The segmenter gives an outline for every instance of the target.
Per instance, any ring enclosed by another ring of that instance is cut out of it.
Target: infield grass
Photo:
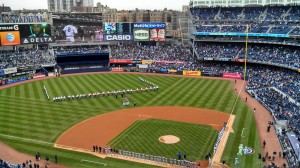
[[[209,153],[213,154],[213,143],[210,142],[216,142],[218,131],[212,128],[211,126],[195,124],[179,122],[153,119],[149,119],[147,120],[138,120],[130,127],[108,144],[114,148],[137,152],[146,154],[151,155],[163,156],[169,158],[177,158],[177,153],[180,152],[187,155],[187,159],[192,161],[201,160],[205,160],[205,155]],[[181,139],[179,142],[174,144],[167,144],[159,142],[159,137],[163,136],[166,135],[173,135]]]
[[[99,167],[99,165],[80,162],[81,159],[108,163],[108,167],[146,167],[146,165],[112,159],[102,159],[80,153],[67,151],[53,148],[51,144],[45,144],[35,141],[27,141],[21,138],[31,139],[50,143],[54,143],[59,136],[70,127],[84,120],[94,116],[126,108],[132,108],[122,106],[122,98],[106,97],[85,99],[55,103],[47,100],[42,87],[45,85],[51,98],[55,96],[64,96],[83,93],[88,93],[117,90],[122,89],[134,89],[149,86],[139,81],[137,77],[141,77],[156,84],[161,88],[158,92],[151,92],[129,95],[129,100],[137,102],[137,106],[187,106],[217,110],[227,113],[231,113],[237,95],[231,89],[233,83],[226,81],[207,79],[188,78],[129,74],[94,74],[92,75],[85,75],[55,78],[21,85],[6,89],[0,91],[0,140],[8,144],[22,152],[33,155],[38,151],[44,156],[48,154],[51,156],[57,154],[61,163],[74,167]],[[235,132],[230,135],[223,157],[228,165],[233,165],[235,156],[238,151],[238,145],[242,143],[246,146],[252,147],[257,152],[252,156],[244,156],[241,161],[243,167],[257,167],[261,162],[257,159],[256,154],[261,151],[259,143],[259,138],[253,115],[248,107],[244,104],[242,100],[238,99],[236,107],[233,111],[236,117],[233,127]],[[250,129],[244,134],[245,138],[241,138],[241,130],[246,127]],[[15,136],[20,138],[9,138],[3,135]],[[202,157],[203,155],[188,156],[193,157]],[[160,148],[156,152],[164,152]]]

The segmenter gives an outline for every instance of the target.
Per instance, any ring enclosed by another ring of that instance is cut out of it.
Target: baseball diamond
[[[81,167],[83,159],[107,164],[107,166],[116,167],[141,167],[139,161],[130,162],[130,159],[116,159],[116,157],[107,157],[102,159],[93,153],[93,145],[96,144],[102,147],[107,147],[136,152],[142,152],[146,155],[166,155],[165,157],[176,158],[179,150],[193,161],[205,160],[205,156],[209,153],[213,154],[213,146],[216,140],[217,131],[221,130],[231,113],[236,116],[232,126],[233,131],[229,132],[229,136],[226,145],[219,143],[224,149],[222,159],[227,159],[227,165],[234,165],[234,155],[238,152],[239,143],[254,149],[258,153],[261,149],[253,114],[241,98],[236,99],[238,94],[232,89],[236,87],[232,80],[224,80],[205,78],[172,76],[149,74],[101,73],[99,74],[89,74],[69,75],[61,77],[35,81],[2,89],[0,95],[1,113],[1,121],[4,129],[0,130],[1,134],[32,139],[24,142],[20,139],[2,136],[0,134],[0,139],[9,145],[16,146],[19,151],[27,153],[34,153],[39,150],[42,154],[60,155],[60,163],[74,167]],[[70,101],[53,102],[49,100],[43,90],[44,85],[47,89],[50,97],[61,95],[74,95],[82,93],[93,93],[99,91],[146,87],[147,84],[136,79],[140,77],[153,82],[160,87],[159,91],[126,94],[129,100],[137,102],[137,107],[122,106],[122,97],[117,98],[110,96],[74,100]],[[178,134],[180,141],[177,146],[163,144],[159,147],[158,137],[169,134],[176,135],[181,129],[183,134]],[[255,155],[248,155],[243,157],[241,161],[245,167],[262,164]],[[250,128],[242,134],[246,136],[252,135],[253,138],[246,140],[241,137],[241,131],[246,125]],[[155,131],[162,126],[162,133],[152,136],[151,131]],[[90,167],[96,166],[92,161],[83,163]],[[216,131],[210,135],[204,133],[207,129]],[[54,145],[45,144],[33,140],[46,141]],[[154,138],[153,144],[147,142],[148,138]],[[144,138],[140,137],[140,133],[149,136]],[[206,124],[205,128],[196,124]],[[165,128],[166,124],[175,126]],[[242,86],[242,81],[238,81],[238,85]],[[143,130],[139,125],[145,125]],[[14,119],[15,122],[6,122]],[[73,148],[73,151],[63,149],[68,149]],[[21,126],[12,123],[19,123]],[[232,108],[236,103],[236,108]],[[58,148],[54,148],[55,143]],[[152,119],[161,119],[156,121]],[[136,141],[136,144],[131,141]],[[85,154],[80,152],[90,153]]]

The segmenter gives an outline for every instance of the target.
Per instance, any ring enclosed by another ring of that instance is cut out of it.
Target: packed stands
[[[255,44],[248,44],[248,51],[247,60],[252,61],[260,62],[268,64],[274,64],[286,66],[294,68],[300,68],[300,51],[299,47],[279,45]],[[221,58],[236,59],[244,59],[245,53],[245,43],[206,43],[197,43],[195,47],[199,55],[199,58],[213,58],[217,59]]]
[[[46,46],[46,48],[36,49],[26,49],[20,48],[16,50],[1,50],[0,53],[0,69],[1,69],[24,66],[37,66],[44,65],[55,64],[55,60],[54,59],[49,52],[47,48]]]
[[[183,46],[171,45],[158,46],[148,45],[115,45],[111,46],[111,59],[134,59],[155,60],[166,60],[175,61],[173,60],[182,61],[188,61],[192,60],[187,49]]]

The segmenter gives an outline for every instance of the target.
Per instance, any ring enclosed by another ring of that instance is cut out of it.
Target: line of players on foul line
[[[150,87],[133,89],[121,90],[102,92],[103,93],[99,92],[85,94],[81,94],[64,96],[54,97],[53,100],[55,102],[59,102],[67,100],[75,100],[89,98],[103,97],[112,95],[117,97],[118,95],[122,95],[122,98],[124,94],[129,94],[143,92],[154,91],[158,91],[159,89],[159,87],[151,82],[148,81],[144,79],[139,77],[139,80],[142,82],[146,83],[150,85]]]
[[[103,147],[104,148],[99,147],[99,149],[97,145],[94,145],[93,148],[93,152],[98,152],[98,150],[100,154],[105,154],[115,156],[119,156],[130,159],[135,159],[145,161],[154,162],[152,163],[162,164],[166,165],[169,164],[173,166],[183,166],[191,168],[200,168],[200,163],[193,162],[186,159],[181,159],[162,157],[164,156],[149,155],[142,153],[134,152],[123,150],[118,150],[113,148],[109,148]]]

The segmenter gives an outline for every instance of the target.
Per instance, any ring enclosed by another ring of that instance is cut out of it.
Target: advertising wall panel
[[[117,28],[116,23],[112,22],[105,22],[104,25],[105,34],[116,34],[117,30]]]
[[[110,60],[110,63],[117,64],[130,64],[133,62],[130,60]]]
[[[142,60],[142,64],[150,64],[150,66],[153,62],[153,60]]]
[[[188,71],[184,70],[183,73],[183,75],[188,76],[201,76],[201,72],[199,71]]]
[[[134,41],[149,41],[149,29],[134,29]]]
[[[115,34],[113,35],[104,35],[104,41],[133,41],[133,35],[127,35],[129,34],[125,35],[119,35]]]
[[[20,35],[19,31],[9,31],[7,32],[0,32],[1,40],[1,45],[3,46],[7,46],[20,45]]]
[[[150,41],[165,41],[165,29],[160,29],[156,28],[154,29],[150,29]]]
[[[54,42],[53,36],[52,38],[51,35],[51,28],[50,24],[27,24],[23,25],[19,25],[21,40],[22,44],[34,44],[49,43]]]
[[[166,23],[162,22],[146,22],[142,23],[133,23],[133,28],[149,28],[147,29],[155,28],[164,29],[166,27]]]
[[[242,79],[242,75],[241,74],[227,73],[223,73],[222,76],[223,78],[227,78],[238,79]]]

